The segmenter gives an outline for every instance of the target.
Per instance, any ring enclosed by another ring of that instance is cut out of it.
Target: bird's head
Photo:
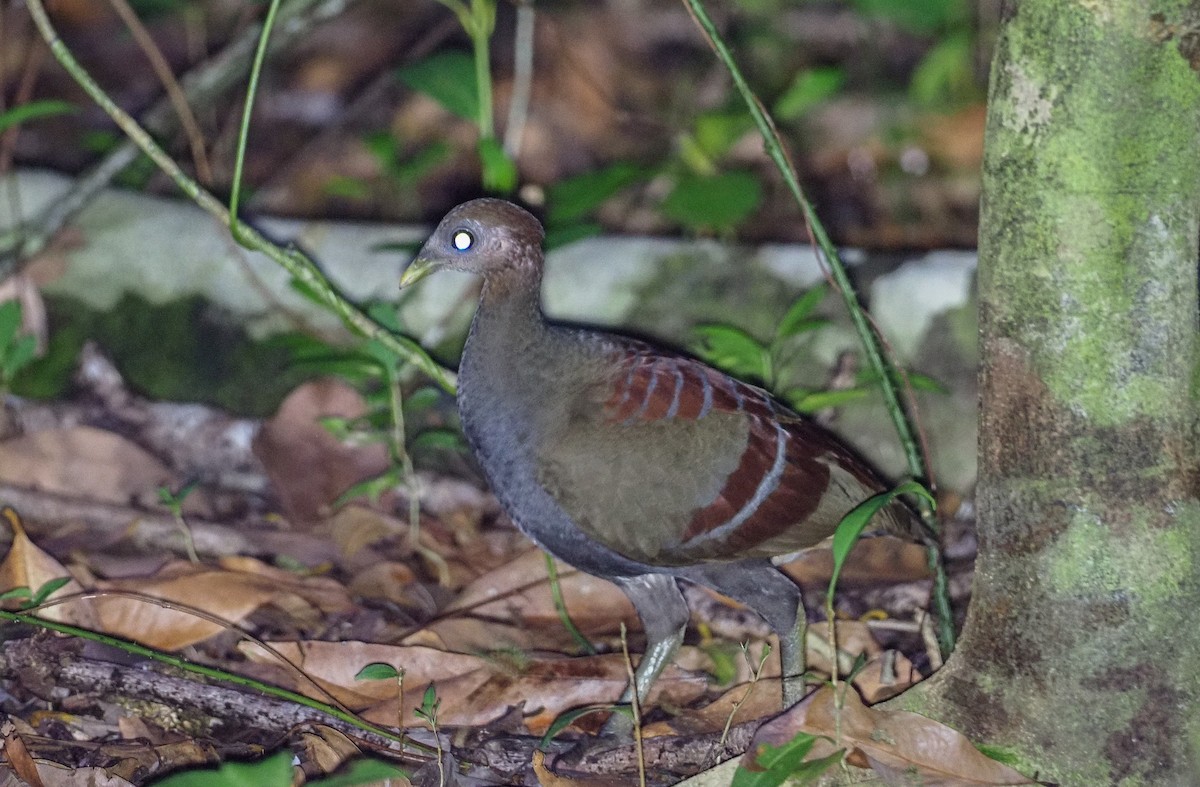
[[[541,248],[544,232],[541,223],[529,212],[507,201],[489,198],[481,198],[464,203],[452,209],[443,219],[400,278],[400,286],[405,287],[442,268],[477,274],[487,277],[523,268],[531,269],[535,275],[540,272],[543,257]]]

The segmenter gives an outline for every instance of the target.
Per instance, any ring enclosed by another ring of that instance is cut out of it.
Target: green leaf
[[[726,153],[732,145],[753,128],[753,120],[749,114],[743,110],[709,112],[701,115],[696,119],[694,137],[695,144],[706,157],[711,160],[718,159]]]
[[[21,325],[22,311],[20,302],[16,300],[8,300],[0,303],[0,354],[3,354],[12,343]]]
[[[435,685],[432,681],[426,688],[422,698],[421,706],[414,709],[414,715],[431,723],[436,723],[437,712],[440,705],[440,699],[437,698]]]
[[[503,194],[510,194],[516,189],[518,178],[518,171],[515,164],[504,151],[500,142],[493,138],[488,137],[479,139],[478,150],[482,166],[482,178],[484,189],[491,192]]]
[[[326,196],[350,200],[366,200],[370,195],[370,188],[367,183],[360,178],[349,177],[342,175],[335,175],[325,182],[322,190]]]
[[[32,597],[32,593],[30,588],[26,586],[17,586],[0,593],[0,601],[4,601],[16,599],[24,600]]]
[[[362,758],[353,761],[333,775],[307,782],[308,787],[353,787],[360,785],[397,783],[403,778],[408,778],[408,772],[388,762],[370,758]]]
[[[52,594],[66,585],[71,581],[71,577],[65,576],[50,580],[43,584],[32,596],[29,602],[29,606],[36,606],[42,603]]]
[[[402,471],[399,467],[393,467],[379,475],[354,484],[338,495],[332,506],[336,509],[357,498],[364,497],[373,502],[377,502],[383,493],[393,488],[400,483]]]
[[[402,256],[413,257],[420,248],[423,242],[418,240],[412,240],[410,241],[400,241],[382,242],[370,246],[369,252],[383,254],[381,253],[397,254]]]
[[[855,388],[810,392],[804,392],[785,398],[793,408],[802,413],[811,413],[830,407],[836,407],[865,399],[870,395],[872,389],[865,387],[855,387]]]
[[[386,663],[377,662],[366,665],[353,677],[356,681],[369,680],[397,679],[403,674],[393,666]]]
[[[413,414],[425,411],[433,407],[442,400],[443,394],[439,388],[426,385],[408,394],[404,401],[404,408],[407,413]]]
[[[621,713],[632,717],[632,705],[624,704],[620,705],[601,704],[580,707],[569,710],[557,716],[539,741],[539,748],[544,749],[550,744],[557,735],[578,719],[591,714],[605,712]]]
[[[709,658],[712,664],[710,671],[712,682],[719,686],[728,686],[738,675],[738,658],[743,650],[727,640],[715,639],[707,644],[700,647]]]
[[[75,105],[59,100],[38,100],[17,106],[0,113],[0,134],[14,126],[27,122],[48,117],[72,113],[78,110]]]
[[[155,787],[289,787],[292,783],[292,755],[290,751],[282,751],[263,759],[252,763],[226,762],[216,769],[195,769],[173,774],[159,781],[154,782]]]
[[[942,394],[950,394],[950,388],[930,376],[915,372],[908,372],[907,375],[909,383],[914,390],[932,392]]]
[[[914,481],[909,481],[893,489],[873,496],[862,502],[842,518],[835,531],[832,541],[833,569],[829,583],[828,598],[831,604],[835,587],[842,568],[851,550],[874,515],[898,496],[909,494],[923,496],[934,506],[937,502],[925,487]]]
[[[916,104],[934,108],[950,106],[976,97],[977,90],[973,73],[973,48],[970,34],[963,32],[939,42],[927,52],[912,73],[909,84],[909,95]]]
[[[1015,751],[1009,747],[980,743],[973,743],[976,749],[989,758],[996,761],[1014,768],[1018,768],[1022,764],[1023,758]]]
[[[780,321],[776,331],[776,336],[781,339],[789,337],[809,328],[806,327],[806,320],[824,298],[828,289],[823,285],[818,285],[803,293],[788,310]]]
[[[845,71],[840,67],[826,67],[806,70],[798,73],[792,83],[776,101],[773,108],[773,112],[777,119],[793,120],[801,116],[814,106],[834,95],[840,90],[845,81]]]
[[[936,379],[918,372],[905,370],[905,375],[896,374],[896,385],[904,386],[904,376],[908,378],[908,383],[914,390],[945,394],[951,393],[949,388]],[[861,385],[869,387],[878,386],[879,375],[869,371],[865,371],[857,376],[857,380]]]
[[[19,337],[9,347],[6,351],[0,346],[0,356],[3,360],[2,364],[3,368],[0,377],[11,379],[33,360],[36,350],[36,337],[27,334]]]
[[[366,306],[368,314],[374,321],[378,322],[390,331],[399,332],[403,330],[395,302],[385,301],[375,301]],[[387,349],[384,355],[377,355],[377,357],[395,359],[395,353]]]
[[[461,434],[455,430],[447,428],[436,428],[423,431],[410,441],[413,449],[439,449],[460,452],[466,451],[467,447]]]
[[[606,167],[572,176],[549,186],[546,191],[547,212],[546,217],[547,224],[564,224],[581,220],[617,192],[646,176],[645,170],[630,162],[617,162]]]
[[[736,376],[761,380],[766,378],[769,367],[769,356],[767,348],[757,339],[742,329],[722,324],[697,325],[694,330],[699,336],[699,343],[694,346],[697,354],[710,363]]]
[[[761,184],[756,176],[746,171],[734,171],[712,175],[686,174],[680,177],[660,206],[665,216],[693,229],[711,229],[722,230],[731,229],[750,215],[760,204],[762,197]]]
[[[547,227],[544,246],[547,251],[564,246],[579,240],[599,235],[603,229],[600,225],[593,223],[576,223],[557,227],[553,226]]]
[[[433,98],[454,115],[472,122],[477,122],[479,109],[476,74],[473,57],[466,52],[451,50],[435,54],[428,58],[400,68],[397,72],[399,79],[411,88]]]
[[[806,761],[802,763],[792,771],[791,777],[794,783],[801,784],[813,784],[831,767],[842,761],[845,756],[845,750],[838,750],[822,758]]]
[[[410,188],[425,175],[449,158],[452,152],[451,146],[443,140],[438,140],[406,159],[394,161],[388,169],[388,173],[399,186]]]
[[[754,763],[752,767],[740,766],[735,772],[731,783],[732,787],[775,787],[790,779],[799,784],[812,783],[831,766],[843,759],[844,749],[822,758],[808,762],[804,762],[818,738],[810,734],[801,732],[791,740],[779,746],[760,744],[754,752]]]
[[[966,21],[967,7],[961,0],[921,0],[917,1],[877,0],[854,0],[853,4],[861,12],[869,16],[886,19],[907,30],[921,34],[929,34]]]

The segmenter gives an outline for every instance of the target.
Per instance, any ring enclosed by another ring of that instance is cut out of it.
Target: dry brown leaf
[[[921,681],[923,677],[905,655],[895,650],[888,650],[871,657],[865,666],[854,675],[853,683],[869,706],[876,704],[899,694]]]
[[[86,767],[72,768],[57,763],[39,759],[35,761],[37,766],[37,772],[42,784],[46,787],[134,787],[133,783],[117,776],[110,775],[106,770],[98,767]]]
[[[732,687],[715,700],[701,708],[683,713],[670,719],[649,724],[643,728],[643,735],[647,738],[663,736],[694,736],[722,731],[732,713],[734,725],[779,714],[782,708],[782,699],[778,680],[761,679],[754,683],[742,683]]]
[[[555,630],[564,633],[551,596],[544,555],[539,549],[532,548],[505,565],[479,577],[465,588],[444,613],[466,613],[491,620],[506,621],[523,628],[548,629],[553,636]],[[617,586],[605,580],[580,572],[560,561],[556,561],[563,597],[572,620],[583,633],[589,635],[611,634],[618,631],[623,621],[629,628],[640,629],[640,624],[635,611],[625,595]]]
[[[399,519],[361,505],[348,505],[341,508],[326,520],[323,529],[328,531],[343,558],[353,560],[367,547],[383,539],[408,532],[408,524],[400,521]]]
[[[331,577],[315,576],[302,576],[268,564],[255,558],[244,556],[225,556],[218,561],[219,566],[230,571],[259,577],[270,583],[281,593],[292,594],[310,603],[325,613],[340,614],[348,612],[355,607],[345,586]]]
[[[29,433],[0,443],[0,480],[16,485],[64,495],[115,504],[127,504],[133,499],[149,505],[157,502],[157,488],[173,485],[177,480],[163,463],[140,447],[117,434],[88,426],[78,426],[64,429],[53,429]],[[194,493],[184,501],[184,512],[202,514],[208,513],[202,494]]]
[[[169,564],[154,577],[111,581],[97,583],[100,589],[129,591],[200,610],[228,624],[236,625],[261,606],[270,603],[293,607],[295,614],[300,614],[301,605],[314,604],[331,613],[350,609],[350,602],[344,590],[331,580],[322,578],[300,578],[251,559],[239,558],[228,561],[230,565],[253,570],[230,570],[200,566],[180,561]],[[109,596],[96,600],[102,630],[165,650],[177,650],[208,638],[229,627],[186,611],[156,604],[152,601],[121,596]]]
[[[11,509],[5,508],[3,514],[13,531],[13,539],[9,551],[0,565],[0,593],[18,587],[28,587],[33,594],[47,583],[53,580],[72,576],[67,568],[52,556],[36,546],[28,536],[17,514]],[[97,623],[92,602],[88,600],[79,600],[71,603],[55,606],[39,611],[39,615],[51,620],[88,627],[95,627]],[[48,597],[51,599],[79,592],[85,589],[74,578]]]
[[[801,732],[833,739],[835,746],[848,748],[850,764],[872,768],[886,783],[909,784],[915,779],[927,787],[975,785],[1019,785],[1036,784],[1015,770],[984,755],[961,733],[941,723],[912,712],[874,709],[865,706],[856,692],[842,684],[836,692],[832,686],[822,687],[786,713],[761,727],[742,763],[755,768],[755,758],[763,744],[780,746]],[[843,698],[840,709],[837,697]],[[820,756],[814,747],[813,757]]]
[[[614,782],[610,779],[587,777],[572,778],[557,775],[545,765],[546,754],[539,749],[534,749],[531,760],[532,767],[540,787],[610,787]]]
[[[868,704],[874,704],[896,695],[923,679],[907,657],[897,651],[884,651],[875,639],[871,630],[865,622],[846,620],[837,623],[837,641],[841,674],[846,674],[849,668],[860,655],[868,657],[865,666],[855,674],[853,682]],[[831,669],[828,647],[822,649],[816,646],[828,644],[828,627],[824,621],[809,625],[808,667],[828,675]]]
[[[428,609],[428,604],[421,598],[410,593],[408,588],[416,579],[414,572],[407,564],[391,561],[382,561],[355,573],[350,580],[349,592],[358,598],[385,600],[407,608]]]
[[[568,633],[558,637],[551,637],[528,627],[507,623],[503,623],[476,617],[452,616],[440,618],[423,628],[405,637],[400,644],[408,646],[423,646],[453,652],[478,652],[493,648],[510,648],[518,650],[532,650],[536,647],[565,650],[573,645]]]
[[[254,442],[253,451],[262,463],[280,499],[282,508],[288,519],[298,524],[314,524],[327,515],[331,505],[342,493],[355,484],[380,474],[390,466],[387,448],[381,443],[358,446],[347,445],[337,439],[320,423],[320,419],[330,417],[353,419],[365,414],[366,406],[360,394],[347,384],[331,378],[303,383],[290,393],[274,416],[265,422]]]
[[[483,725],[500,717],[510,708],[524,704],[527,727],[535,733],[543,732],[562,711],[583,705],[615,702],[626,685],[626,667],[620,654],[575,658],[480,657],[416,646],[392,646],[358,642],[283,642],[269,644],[332,695],[370,721],[382,724],[415,723],[414,709],[419,705],[425,688],[433,682],[442,705],[438,721],[447,725],[468,726]],[[691,702],[705,690],[705,680],[671,666],[656,684],[649,702],[666,702],[677,705]],[[386,663],[403,672],[404,703],[397,716],[397,688],[395,680],[356,681],[353,676],[370,663]],[[260,663],[277,664],[278,660],[255,643],[242,643],[241,650],[249,658]],[[305,680],[291,672],[285,679],[298,690],[318,697]]]
[[[394,697],[396,692],[395,681],[359,681],[354,678],[362,668],[373,663],[386,663],[405,672],[404,685],[406,695],[421,691],[432,681],[443,682],[486,670],[487,662],[481,657],[420,647],[408,647],[352,641],[335,642],[312,641],[308,642],[272,642],[270,646],[341,702],[353,709],[361,709]],[[245,642],[238,647],[250,660],[269,665],[279,665],[278,658],[255,643]],[[286,680],[299,691],[312,694],[308,682],[280,664],[289,673]],[[383,723],[396,723],[394,718]]]
[[[848,557],[839,578],[839,586],[877,585],[926,579],[929,575],[926,552],[922,546],[890,537],[863,538],[856,544]],[[779,567],[802,587],[826,587],[830,578],[833,564],[831,551],[827,549],[814,549],[802,553],[793,560]]]
[[[129,591],[176,604],[198,609],[222,621],[224,625],[186,611],[150,600],[119,596],[108,596],[97,599],[96,604],[103,630],[162,650],[175,651],[204,640],[240,622],[257,609],[271,600],[275,592],[269,583],[254,577],[217,570],[200,569],[196,574],[159,579],[122,580],[97,583],[100,589]]]
[[[44,787],[38,772],[37,767],[27,748],[23,739],[19,734],[14,732],[5,736],[3,749],[4,757],[17,775],[32,787]]]
[[[522,708],[526,727],[534,734],[543,734],[562,713],[570,709],[587,705],[616,703],[627,682],[627,668],[622,655],[612,654],[572,658],[549,657],[532,660],[515,670],[512,666],[490,661],[479,673],[458,676],[447,681],[435,681],[436,691],[442,702],[439,718],[447,725],[478,726],[487,724],[503,716],[511,708]],[[685,673],[672,665],[662,675],[652,689],[646,707],[662,704],[677,706],[691,703],[705,691],[706,678]],[[364,718],[377,723],[395,723],[397,704],[393,698],[361,712]],[[424,687],[409,692],[407,679],[401,718],[411,720]]]
[[[311,764],[311,768],[304,768],[309,778],[331,774],[352,758],[360,756],[362,752],[354,742],[342,732],[326,725],[316,724],[309,729],[301,732],[300,739],[302,746],[300,757],[302,765]]]

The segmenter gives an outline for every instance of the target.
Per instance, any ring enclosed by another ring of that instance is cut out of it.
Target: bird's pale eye
[[[463,252],[469,250],[474,244],[475,238],[469,231],[460,229],[453,234],[451,240],[453,247],[458,251]]]

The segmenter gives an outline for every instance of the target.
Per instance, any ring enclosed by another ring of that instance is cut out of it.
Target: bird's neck
[[[540,306],[541,278],[538,271],[519,268],[486,278],[484,282],[478,310],[471,331],[471,342],[487,345],[504,353],[510,362],[514,357],[507,354],[527,343],[543,339],[547,329]]]
[[[518,404],[528,392],[520,390],[532,385],[531,374],[536,374],[537,359],[553,356],[546,345],[551,342],[549,328],[544,321],[540,306],[540,278],[536,272],[515,270],[485,278],[478,308],[463,353],[460,374],[460,385],[469,386],[477,405],[480,397],[505,395]]]

